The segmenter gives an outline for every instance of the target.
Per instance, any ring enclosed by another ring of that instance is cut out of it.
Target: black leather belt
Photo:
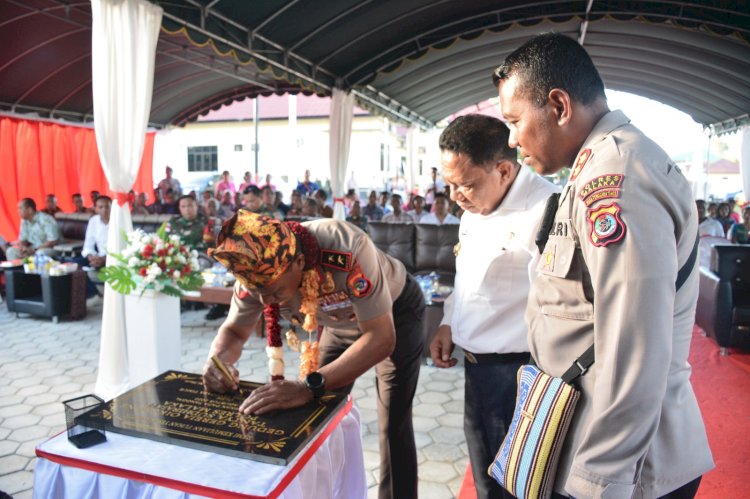
[[[530,359],[530,355],[528,352],[518,353],[510,353],[502,354],[498,353],[478,354],[464,350],[464,357],[469,363],[476,364],[497,364],[520,363],[527,363]]]

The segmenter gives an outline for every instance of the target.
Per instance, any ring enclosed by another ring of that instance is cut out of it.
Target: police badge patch
[[[618,204],[614,203],[588,211],[588,217],[591,228],[590,238],[593,244],[598,247],[604,247],[610,244],[621,240],[625,236],[626,227],[619,215],[621,209]]]
[[[367,296],[372,290],[372,283],[364,274],[359,264],[355,262],[354,266],[347,279],[347,284],[353,296],[359,298]]]

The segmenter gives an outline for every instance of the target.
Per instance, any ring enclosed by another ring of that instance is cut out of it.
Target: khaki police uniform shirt
[[[400,295],[405,285],[406,271],[402,263],[379,250],[366,233],[348,222],[329,219],[321,219],[301,224],[316,238],[320,248],[320,266],[323,271],[332,275],[335,288],[326,292],[320,291],[317,318],[319,325],[340,329],[358,329],[358,322],[371,320],[390,312],[394,302]],[[242,327],[255,327],[263,311],[257,291],[246,291],[236,282],[228,319],[229,323]],[[301,300],[299,291],[290,302],[279,307],[282,317],[302,324],[305,318],[299,311]]]
[[[714,467],[702,419],[689,379],[691,369],[687,361],[692,332],[698,289],[698,272],[695,268],[681,289],[675,293],[677,270],[687,261],[697,237],[697,214],[690,187],[677,166],[672,163],[666,153],[634,127],[621,111],[605,114],[584,143],[561,196],[553,227],[537,268],[539,275],[532,284],[526,318],[529,325],[531,352],[541,369],[554,376],[560,376],[591,344],[595,345],[595,364],[579,379],[582,393],[561,457],[555,490],[577,497],[656,498],[684,485]]]

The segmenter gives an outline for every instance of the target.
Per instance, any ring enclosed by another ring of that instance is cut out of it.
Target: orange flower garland
[[[296,222],[284,222],[297,237],[300,244],[300,249],[305,257],[305,265],[299,290],[301,297],[300,311],[304,316],[303,329],[309,333],[319,330],[316,317],[320,287],[324,280],[322,270],[318,264],[319,248],[317,241],[302,225]],[[283,358],[281,334],[281,329],[279,323],[280,314],[278,304],[271,304],[264,308],[268,344],[267,351],[269,358],[269,367],[272,380],[283,379]],[[307,348],[303,345],[311,342],[303,342],[302,355],[302,363],[309,369],[312,365],[315,368],[307,372],[304,376],[317,369],[318,363],[318,342],[315,341],[312,348]],[[281,363],[278,367],[271,366],[273,362]],[[300,377],[303,370],[301,364],[300,371]],[[315,357],[313,362],[311,356]]]

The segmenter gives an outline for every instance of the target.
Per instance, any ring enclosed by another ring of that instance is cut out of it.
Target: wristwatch
[[[325,378],[318,372],[314,372],[307,375],[304,382],[306,387],[312,391],[314,398],[319,398],[324,395],[325,391]]]

